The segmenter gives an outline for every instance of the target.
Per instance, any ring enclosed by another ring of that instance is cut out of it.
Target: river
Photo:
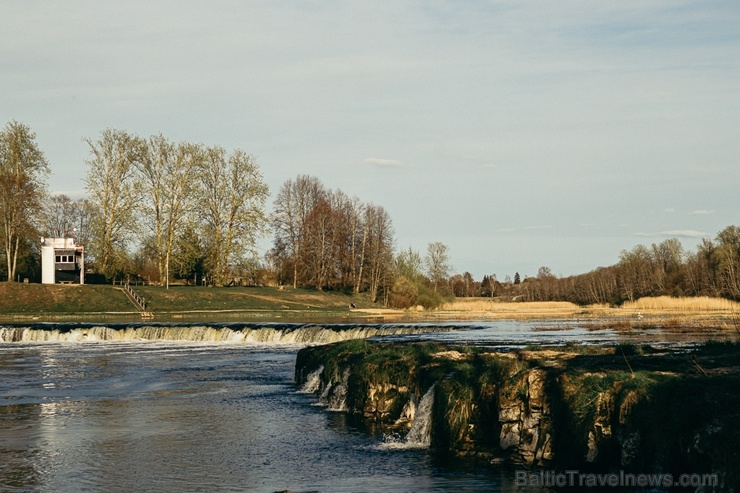
[[[245,341],[244,328],[214,324],[210,326],[157,326],[149,332],[160,338],[141,338],[149,326],[78,326],[0,327],[0,340],[17,342],[0,342],[0,490],[11,492],[200,492],[272,492],[276,491],[365,492],[525,491],[516,487],[512,467],[474,464],[437,456],[427,449],[384,446],[393,441],[367,430],[344,414],[316,406],[315,397],[299,392],[292,379],[297,349],[310,342],[296,331],[305,330],[328,337],[314,327],[267,327],[282,336],[262,331],[262,341]],[[599,331],[538,322],[492,322],[445,326],[442,333],[428,334],[433,326],[424,324],[384,329],[384,338],[435,338],[489,344],[561,343],[590,336],[593,343],[621,340],[622,334],[606,329]],[[328,328],[341,340],[343,332],[374,328],[341,326]],[[681,343],[656,332],[647,338],[657,343]]]

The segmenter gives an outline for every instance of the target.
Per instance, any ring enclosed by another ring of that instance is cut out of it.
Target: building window
[[[74,256],[72,255],[57,255],[55,258],[55,262],[58,263],[74,263]]]

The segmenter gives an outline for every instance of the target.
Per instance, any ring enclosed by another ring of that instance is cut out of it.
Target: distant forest
[[[584,274],[558,278],[546,267],[541,267],[536,277],[501,283],[492,276],[486,276],[480,284],[465,282],[465,276],[453,276],[451,280],[452,289],[456,296],[465,296],[470,292],[472,296],[506,296],[525,301],[568,301],[582,305],[597,303],[616,305],[642,297],[667,295],[676,297],[707,296],[740,300],[740,227],[728,226],[716,235],[715,240],[704,238],[695,252],[686,252],[678,239],[672,238],[650,246],[640,245],[620,253],[619,261],[616,265],[599,268]],[[471,291],[467,290],[469,285],[475,288]]]
[[[97,139],[86,139],[90,152],[85,182],[88,198],[79,200],[48,192],[46,181],[51,170],[42,151],[37,147],[34,133],[22,123],[10,122],[0,132],[0,231],[3,243],[1,273],[7,281],[40,280],[40,237],[72,237],[85,246],[86,279],[99,282],[126,281],[157,284],[276,285],[366,294],[371,301],[400,309],[418,305],[431,309],[454,297],[491,297],[527,301],[569,301],[579,304],[606,303],[613,305],[646,296],[711,296],[740,300],[740,229],[732,225],[719,232],[714,240],[704,239],[695,252],[685,252],[677,238],[621,252],[618,264],[584,274],[559,278],[547,267],[540,267],[537,277],[497,279],[492,273],[477,282],[469,272],[453,274],[448,245],[432,241],[424,252],[396,249],[392,218],[382,206],[366,203],[339,190],[327,189],[316,176],[300,175],[285,182],[276,193],[271,212],[264,206],[270,194],[254,157],[239,149],[229,152],[221,147],[170,141],[161,134],[145,138],[122,131],[105,129]],[[272,236],[272,247],[261,257],[255,249],[258,237]]]

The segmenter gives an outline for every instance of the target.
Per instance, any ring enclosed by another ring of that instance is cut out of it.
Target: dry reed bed
[[[734,312],[740,313],[740,303],[721,298],[699,297],[683,297],[677,298],[665,296],[653,297],[641,298],[632,302],[625,302],[622,307],[624,310],[651,310],[674,311],[687,311],[691,312],[700,311],[721,311],[733,313]]]
[[[494,300],[479,298],[459,299],[441,306],[435,314],[440,317],[455,315],[454,318],[483,318],[487,319],[506,318],[526,319],[531,318],[577,318],[581,319],[604,318],[636,318],[671,317],[675,323],[685,323],[687,319],[725,317],[733,319],[740,318],[740,303],[718,298],[701,297],[691,298],[676,298],[663,296],[659,297],[642,298],[633,302],[627,302],[621,307],[610,307],[605,304],[591,305],[583,307],[569,302],[499,302]]]

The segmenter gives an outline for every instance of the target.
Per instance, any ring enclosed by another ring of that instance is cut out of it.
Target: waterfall
[[[346,368],[342,376],[341,381],[334,385],[329,396],[327,409],[330,411],[347,411],[346,399],[348,391],[348,385],[350,372],[350,368]]]
[[[434,402],[434,397],[435,385],[431,386],[422,398],[415,413],[413,424],[405,440],[405,444],[406,448],[428,448],[431,444],[432,418],[432,414]]]
[[[348,389],[348,384],[350,372],[350,368],[346,368],[339,382],[335,382],[331,381],[324,387],[318,400],[317,405],[326,407],[328,411],[348,411],[346,400]],[[310,378],[313,373],[308,376]],[[318,386],[315,391],[319,388]]]
[[[88,342],[111,341],[180,341],[237,343],[299,345],[325,344],[347,340],[392,335],[410,335],[451,330],[450,326],[404,325],[394,325],[374,324],[364,325],[342,324],[314,324],[230,323],[192,324],[163,323],[159,324],[106,324],[51,323],[26,326],[0,326],[0,343],[23,342]]]
[[[324,370],[324,366],[322,364],[319,368],[310,373],[306,378],[305,382],[302,386],[299,392],[304,393],[313,393],[317,391],[320,387],[321,381],[321,374]]]
[[[325,407],[329,407],[329,398],[333,385],[334,384],[330,381],[323,390],[320,396],[316,405]]]
[[[422,398],[415,410],[413,418],[413,423],[411,428],[404,438],[395,433],[388,434],[384,436],[384,441],[374,447],[380,450],[397,450],[420,449],[428,449],[431,445],[432,416],[434,401],[435,384],[431,386]]]

